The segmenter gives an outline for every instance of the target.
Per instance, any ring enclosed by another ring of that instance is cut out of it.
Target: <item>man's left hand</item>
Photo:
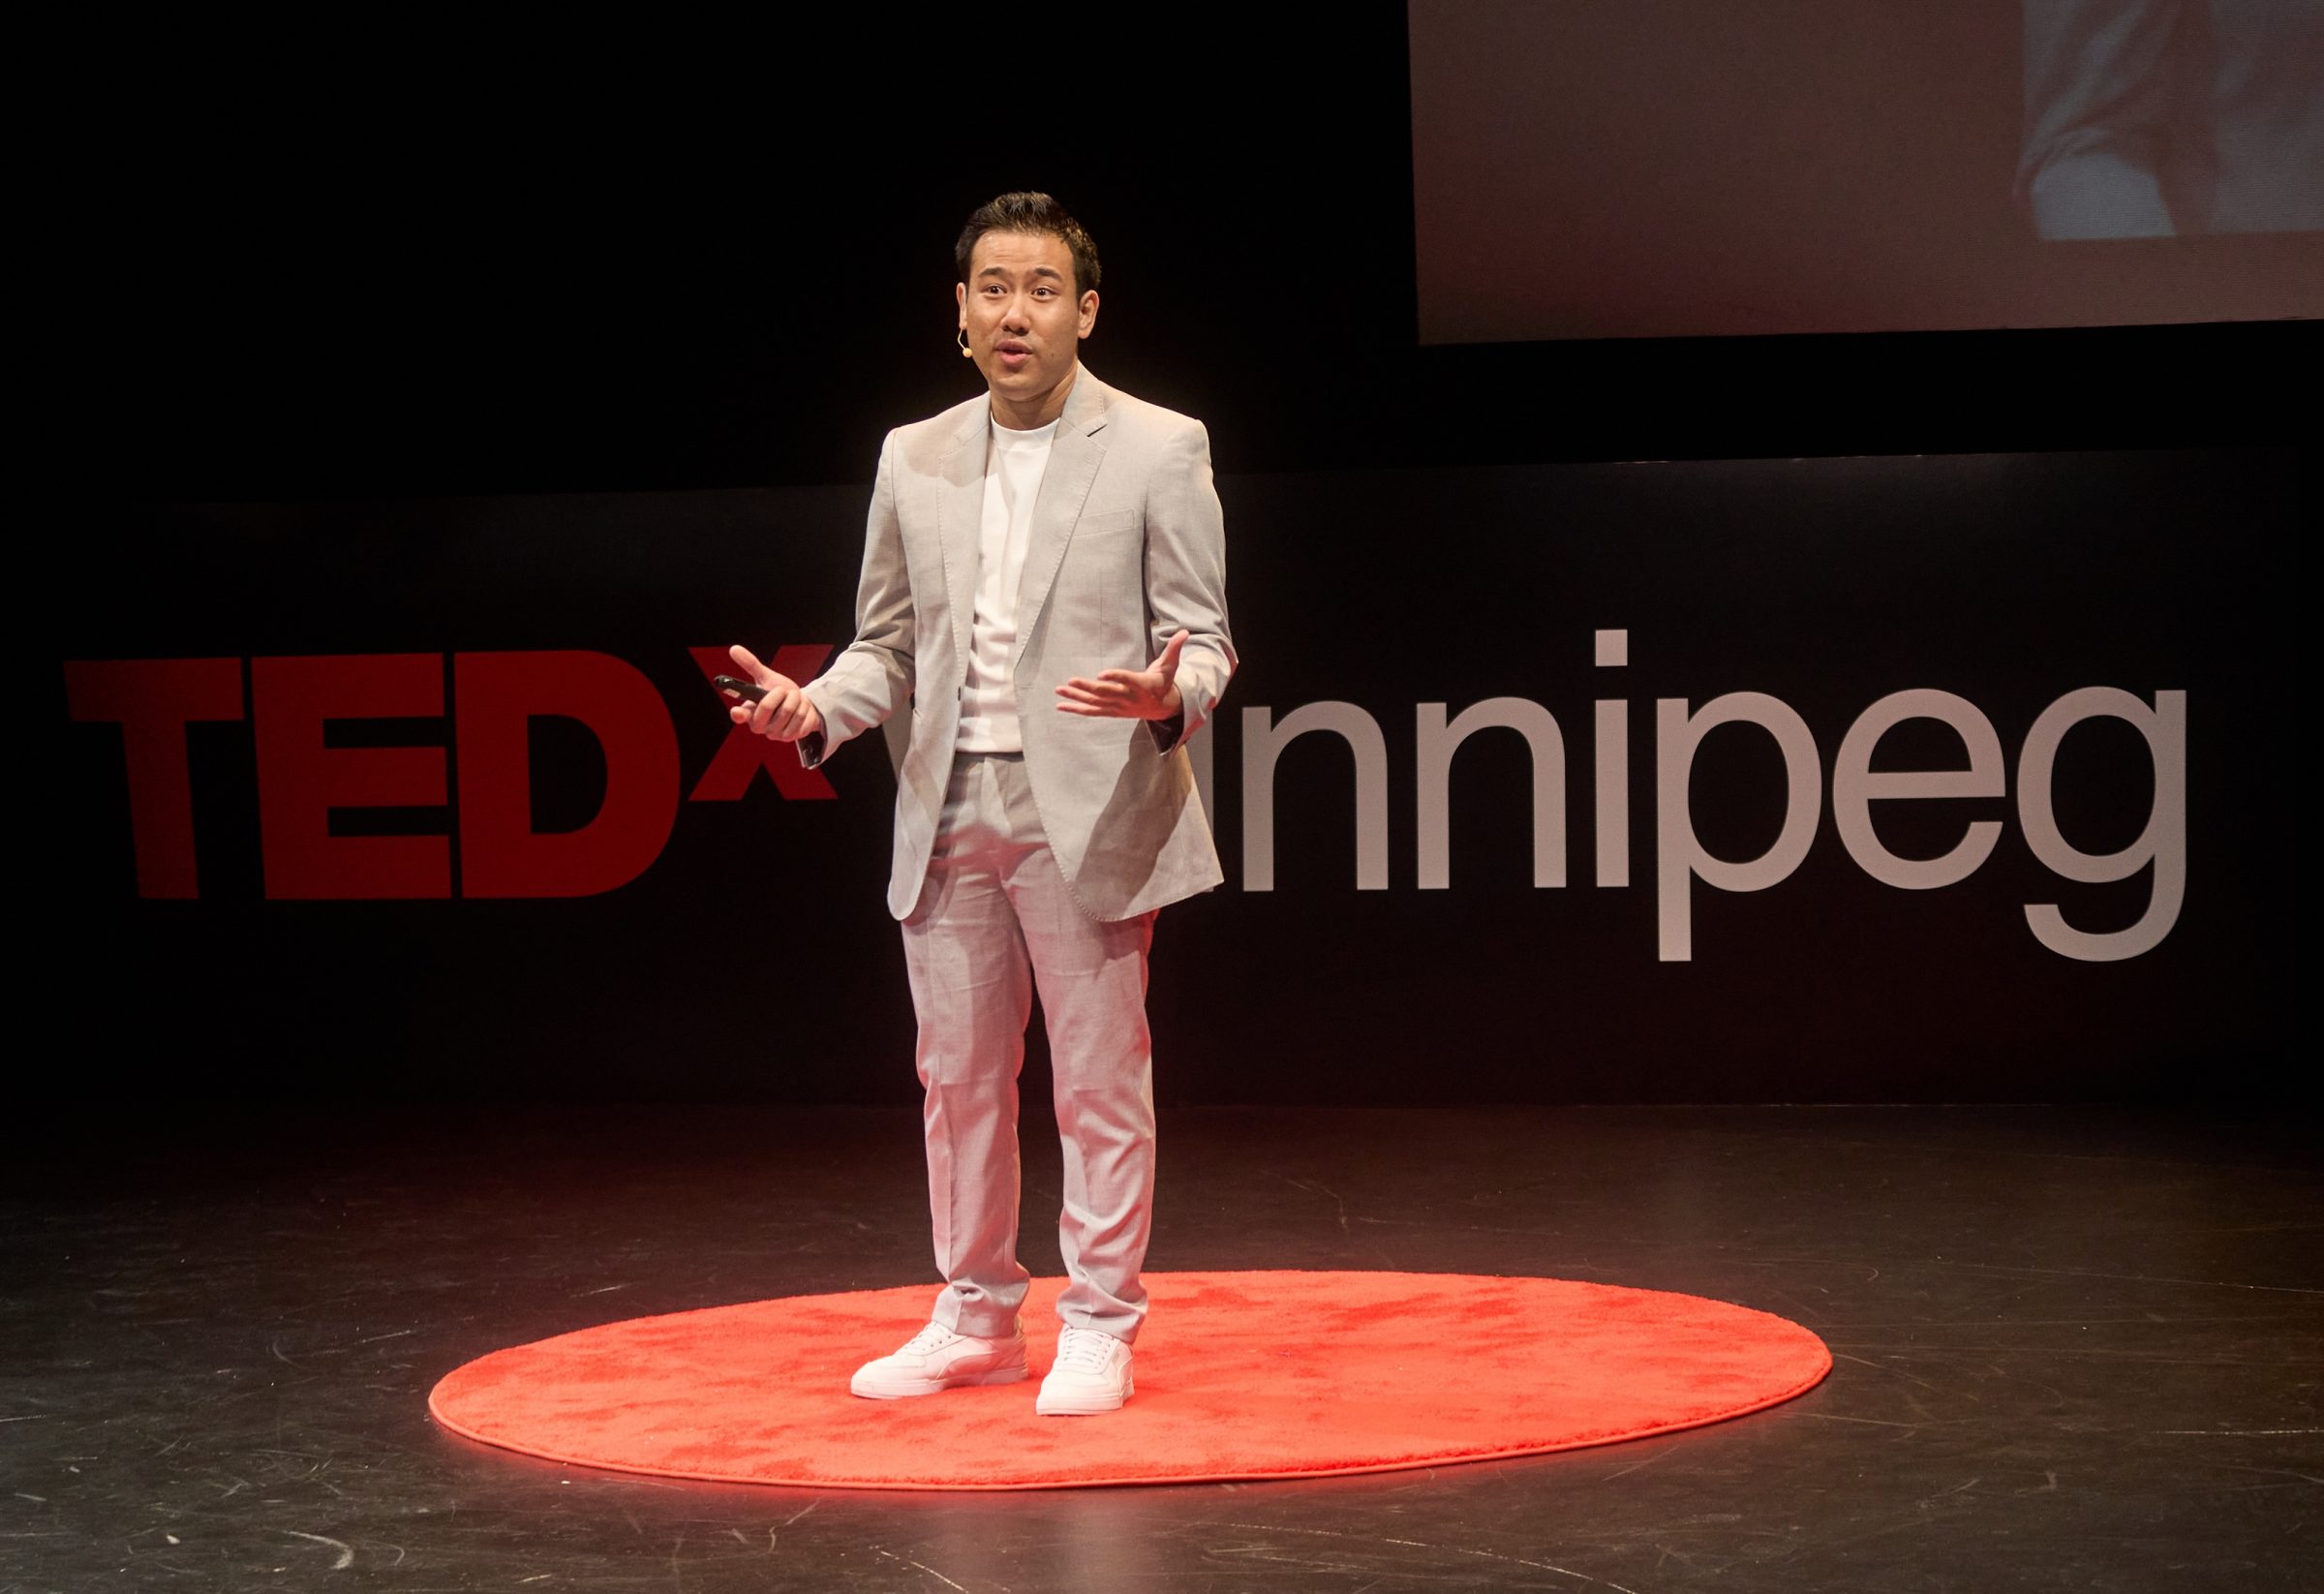
[[[1158,658],[1143,670],[1107,669],[1094,680],[1074,677],[1056,689],[1059,711],[1087,717],[1166,720],[1181,713],[1181,695],[1175,683],[1181,649],[1190,633],[1182,628],[1172,636]]]

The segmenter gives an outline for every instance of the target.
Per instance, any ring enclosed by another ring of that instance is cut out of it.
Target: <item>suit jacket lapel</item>
[[[1073,389],[1069,392],[1034,505],[1025,558],[1017,598],[1018,634],[1012,666],[1021,661],[1062,560],[1075,523],[1105,453],[1103,431],[1109,392],[1085,366],[1078,371]]]
[[[939,536],[956,659],[964,671],[969,654],[978,569],[985,478],[989,449],[989,410],[980,404],[954,438],[939,466]]]

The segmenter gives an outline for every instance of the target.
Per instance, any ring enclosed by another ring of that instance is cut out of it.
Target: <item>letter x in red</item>
[[[794,749],[734,725],[690,793],[688,801],[736,801],[744,795],[757,771],[763,767],[783,798],[795,800],[834,799],[838,795],[822,772],[802,766]],[[786,645],[764,657],[769,667],[798,682],[816,676],[832,650],[829,644]],[[737,672],[725,648],[697,647],[688,650],[706,679]],[[731,706],[731,700],[719,693],[719,703]]]

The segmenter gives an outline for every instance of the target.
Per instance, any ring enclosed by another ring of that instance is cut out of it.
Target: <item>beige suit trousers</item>
[[[1064,1322],[1134,1340],[1147,1309],[1141,1272],[1149,1235],[1154,1171],[1154,1119],[1145,995],[1154,910],[1111,922],[1093,919],[1075,904],[1047,842],[1021,755],[960,753],[954,759],[923,890],[902,926],[916,1017],[935,1260],[946,1282],[933,1319],[967,1335],[1004,1336],[1014,1330],[1030,1276],[1015,1258],[1020,1201],[1017,1084],[1036,981],[1053,1054],[1055,1114],[1063,1149],[1063,1200],[1058,1238],[1069,1281],[1056,1308]]]

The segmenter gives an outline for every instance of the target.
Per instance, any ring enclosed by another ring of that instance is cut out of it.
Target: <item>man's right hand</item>
[[[766,690],[758,703],[737,703],[730,706],[730,720],[753,733],[787,743],[823,730],[819,713],[795,681],[766,666],[747,649],[736,644],[729,649],[729,657],[747,677]]]

